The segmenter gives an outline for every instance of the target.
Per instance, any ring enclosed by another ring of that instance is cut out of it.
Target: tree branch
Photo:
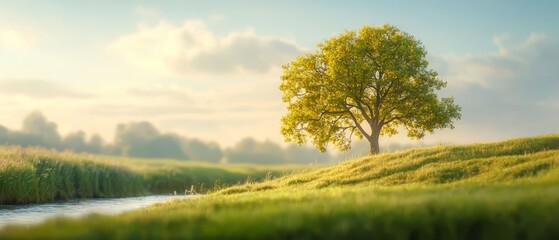
[[[327,114],[343,114],[347,112],[345,111],[322,111],[319,115],[319,117],[317,118],[312,118],[308,120],[314,121],[318,121],[322,120],[322,117]]]
[[[394,82],[397,80],[393,80],[392,82],[391,80],[386,90],[382,93],[381,97],[381,101],[384,101],[385,98],[388,94],[394,84]]]
[[[352,98],[352,100],[356,102],[357,106],[351,105],[347,103],[346,104],[350,106],[353,106],[359,110],[367,122],[370,122],[372,116],[369,116],[364,109],[360,102],[362,101],[357,101],[357,100]]]
[[[364,136],[368,139],[372,138],[371,137],[371,134],[368,134],[363,128],[360,124],[360,123],[354,115],[347,106],[344,106],[349,114],[355,125],[355,126],[362,134]]]

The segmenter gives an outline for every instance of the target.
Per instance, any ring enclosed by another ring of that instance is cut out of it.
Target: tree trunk
[[[368,139],[370,144],[369,154],[372,155],[378,154],[380,152],[379,143],[379,135],[380,131],[373,131],[372,135],[370,139]]]

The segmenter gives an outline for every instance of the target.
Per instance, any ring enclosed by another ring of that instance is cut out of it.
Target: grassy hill
[[[496,143],[459,146],[440,146],[385,154],[348,161],[336,166],[304,171],[270,180],[249,182],[192,200],[173,201],[113,217],[94,215],[80,220],[58,219],[31,228],[11,227],[0,232],[0,238],[69,238],[92,239],[102,238],[147,239],[191,238],[300,239],[324,238],[329,239],[363,238],[372,239],[559,239],[559,135],[548,135],[540,137],[517,139]]]
[[[559,176],[559,135],[549,135],[532,138],[524,138],[495,143],[457,146],[438,146],[376,155],[345,162],[339,165],[286,176],[280,179],[260,183],[237,186],[221,191],[223,193],[232,193],[268,189],[294,188],[317,189],[332,186],[374,186],[421,185],[433,185],[446,183],[459,184],[510,182],[517,180],[532,179],[531,177],[558,180]]]
[[[176,191],[180,194],[194,186],[196,191],[201,193],[246,181],[248,179],[254,179],[258,180],[273,176],[278,176],[304,166],[267,166],[232,164],[227,165],[190,161],[184,161],[165,159],[143,159],[83,154],[78,154],[67,152],[62,153],[38,148],[0,147],[0,204],[14,204],[37,203],[78,198],[135,196],[139,195],[159,193],[169,194]]]

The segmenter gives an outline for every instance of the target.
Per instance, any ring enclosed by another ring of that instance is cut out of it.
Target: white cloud
[[[181,57],[192,58],[203,51],[208,51],[216,46],[215,38],[202,21],[190,21],[186,22],[180,27],[176,27],[165,21],[161,21],[155,26],[151,27],[144,24],[139,24],[137,32],[120,37],[109,46],[109,51],[116,54],[131,64],[146,69],[158,71],[168,71],[170,65],[173,65],[177,58]]]
[[[496,46],[496,51],[483,54],[469,54],[461,56],[452,56],[434,57],[432,61],[434,69],[440,73],[440,77],[448,82],[448,87],[444,93],[455,96],[457,103],[462,106],[462,119],[457,122],[455,130],[445,131],[428,139],[455,139],[469,141],[496,140],[518,136],[544,134],[558,131],[556,121],[559,117],[558,105],[559,87],[559,76],[556,71],[559,64],[559,39],[539,34],[532,34],[523,41],[516,44],[508,44],[508,38],[504,36],[496,36],[493,40]]]
[[[529,83],[534,85],[556,83],[558,79],[553,72],[557,63],[559,62],[559,40],[538,34],[531,34],[524,42],[514,45],[509,45],[505,44],[506,35],[496,36],[493,40],[497,48],[496,52],[475,55],[469,54],[461,56],[449,55],[443,56],[439,59],[435,59],[435,69],[439,71],[444,79],[447,79],[450,85],[456,87],[465,87],[475,84],[485,88],[503,89],[508,87],[513,88]]]
[[[292,42],[276,38],[259,36],[252,28],[242,32],[232,32],[224,37],[216,37],[203,20],[187,20],[181,26],[176,26],[169,22],[162,20],[158,24],[151,26],[144,24],[139,25],[137,31],[120,37],[108,46],[110,52],[122,58],[129,63],[145,69],[179,75],[191,76],[196,75],[255,73],[266,73],[279,68],[284,64],[288,62],[301,52],[301,48]]]

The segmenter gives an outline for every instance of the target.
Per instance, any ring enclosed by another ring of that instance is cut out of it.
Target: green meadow
[[[378,239],[559,239],[559,135],[547,135],[538,137],[517,139],[495,143],[454,146],[438,146],[377,155],[348,161],[335,166],[303,170],[284,176],[244,182],[191,200],[175,200],[115,216],[91,215],[81,219],[55,219],[30,228],[13,226],[0,231],[1,239],[24,238],[58,239],[63,238],[88,239],[174,239],[178,238],[197,239],[347,239],[357,238]],[[128,168],[133,172],[141,169]]]
[[[203,193],[242,182],[260,180],[284,174],[303,167],[294,165],[268,166],[233,164],[218,164],[190,161],[184,161],[165,159],[143,159],[59,152],[36,148],[0,147],[0,204],[18,204],[39,203],[80,198],[117,197],[135,196],[153,194],[184,194],[186,190],[193,190],[197,193]]]

